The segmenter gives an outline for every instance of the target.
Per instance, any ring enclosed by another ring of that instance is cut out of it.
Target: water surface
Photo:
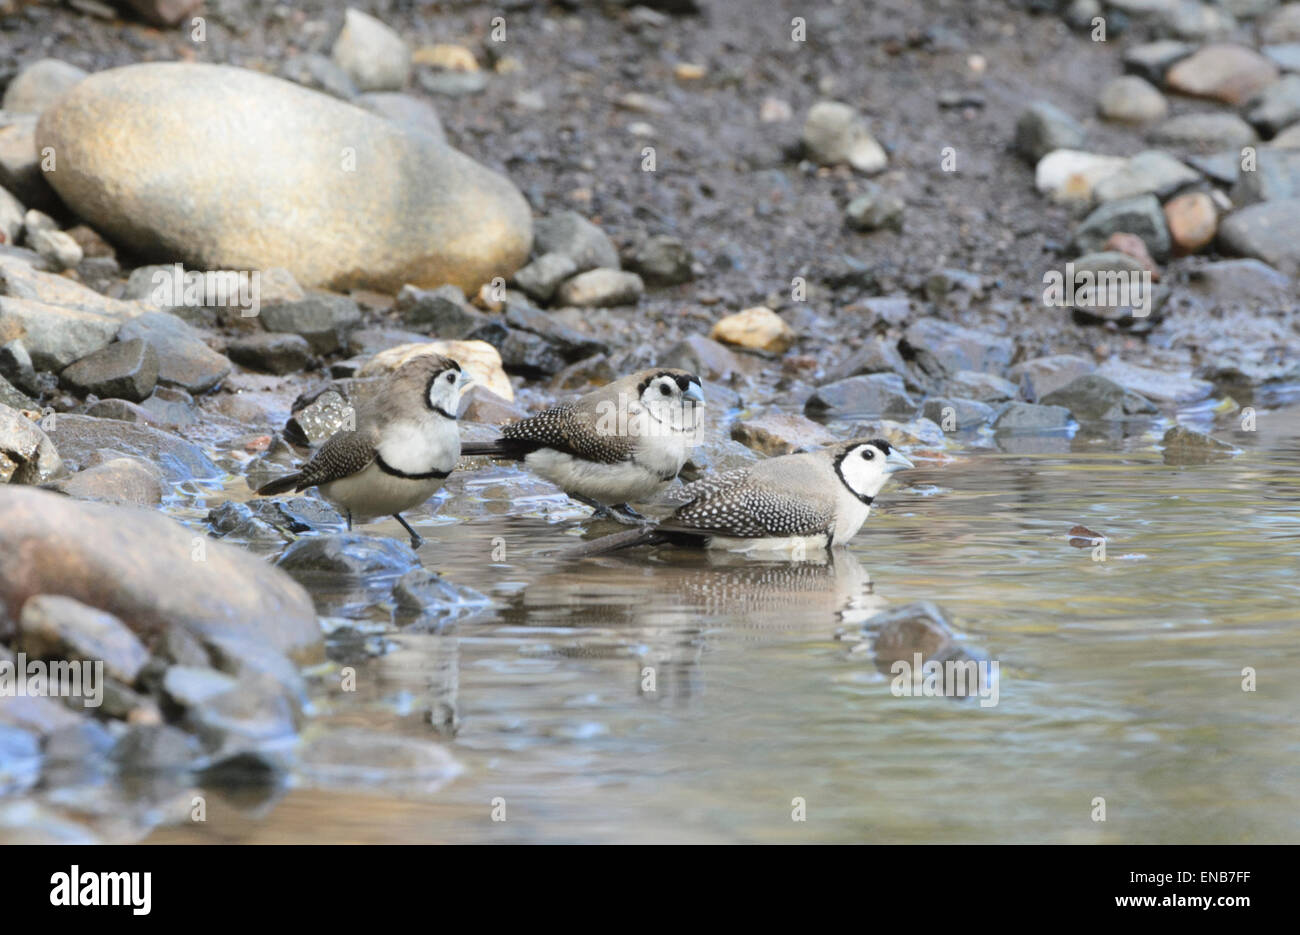
[[[1257,433],[1217,431],[1244,450],[1238,458],[1206,465],[1166,466],[1149,433],[1120,440],[1059,440],[1048,455],[975,449],[904,475],[906,485],[890,488],[849,551],[832,561],[761,562],[648,549],[575,565],[555,556],[587,513],[542,484],[505,468],[455,477],[444,499],[419,518],[425,566],[491,596],[496,606],[439,626],[428,620],[400,629],[360,620],[329,620],[356,641],[357,692],[337,691],[337,663],[319,673],[317,707],[322,721],[441,739],[467,769],[433,796],[292,789],[269,807],[247,812],[214,796],[207,825],[161,830],[152,840],[300,841],[1101,842],[1259,842],[1300,840],[1300,732],[1297,728],[1300,600],[1300,408],[1259,415]],[[963,638],[1002,667],[998,705],[891,695],[889,681],[856,646],[860,621],[877,610],[916,600],[935,600],[951,614]],[[1076,523],[1108,536],[1105,562],[1067,541]],[[1245,667],[1257,671],[1258,691],[1241,690]],[[795,798],[806,802],[806,822],[791,821]],[[1105,799],[1106,822],[1092,821],[1096,797]],[[402,535],[392,522],[370,528]]]

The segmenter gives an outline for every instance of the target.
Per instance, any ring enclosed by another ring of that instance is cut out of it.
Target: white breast
[[[525,465],[566,492],[593,499],[604,504],[617,504],[641,501],[659,491],[667,482],[661,479],[658,473],[637,462],[621,462],[613,464],[602,464],[591,462],[551,449],[541,449],[526,456]]]
[[[832,544],[837,546],[845,544],[857,534],[869,516],[870,506],[857,498],[841,483],[837,489],[836,520]]]
[[[456,423],[440,417],[394,421],[385,426],[380,435],[378,450],[384,461],[394,469],[410,474],[422,474],[434,471],[452,471],[455,466],[460,452],[459,431]]]

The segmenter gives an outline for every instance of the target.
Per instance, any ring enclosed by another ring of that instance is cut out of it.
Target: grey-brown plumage
[[[368,431],[341,431],[332,436],[314,453],[312,457],[299,471],[277,479],[258,489],[259,495],[272,495],[290,491],[299,492],[320,484],[359,473],[374,461],[376,453],[374,437],[377,433],[372,429]]]
[[[855,439],[816,451],[770,458],[748,467],[692,482],[679,491],[680,506],[657,526],[609,537],[571,550],[573,556],[592,555],[640,544],[663,542],[747,551],[755,549],[818,548],[842,545],[855,535],[868,517],[872,502],[890,474],[913,465],[882,439]]]
[[[460,456],[459,434],[455,419],[460,396],[467,384],[458,363],[441,355],[429,354],[416,357],[403,364],[376,395],[356,410],[356,429],[343,430],[330,437],[301,469],[260,487],[259,495],[271,495],[317,487],[325,497],[347,511],[350,528],[353,513],[363,516],[393,515],[407,530],[415,547],[422,540],[399,514],[425,501],[440,487]]]
[[[601,509],[611,506],[639,520],[626,504],[652,496],[676,478],[698,434],[703,396],[699,378],[686,371],[659,367],[629,375],[571,402],[562,404],[503,427],[501,437],[491,442],[466,444],[461,451],[465,456],[487,456],[520,461],[579,501]]]

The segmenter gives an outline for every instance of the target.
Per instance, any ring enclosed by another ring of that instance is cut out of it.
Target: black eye
[[[446,376],[446,380],[450,383],[455,382],[455,372],[449,372]]]
[[[866,460],[872,460],[874,457],[874,453],[872,449],[868,448],[863,450],[862,457]]]
[[[669,387],[661,384],[660,388],[660,392],[662,396],[667,396],[671,395],[671,391]]]

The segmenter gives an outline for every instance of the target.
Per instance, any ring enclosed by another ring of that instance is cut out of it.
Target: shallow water
[[[425,566],[492,596],[496,606],[440,625],[426,620],[401,629],[331,618],[356,644],[344,661],[358,669],[356,693],[337,692],[337,662],[318,675],[317,714],[326,722],[442,739],[466,770],[433,796],[292,789],[270,806],[247,812],[214,796],[207,824],[158,831],[153,841],[775,841],[1253,842],[1300,840],[1300,731],[1297,727],[1300,601],[1300,407],[1259,415],[1258,432],[1216,432],[1245,450],[1232,460],[1202,466],[1166,467],[1149,434],[1102,442],[1047,440],[1053,455],[970,450],[947,462],[924,464],[887,493],[848,553],[831,562],[763,562],[645,549],[574,566],[555,557],[587,512],[507,468],[456,476],[445,498],[419,517]],[[998,705],[895,695],[866,653],[853,652],[859,621],[877,609],[928,599],[945,607],[970,645],[1001,665]],[[1106,561],[1067,541],[1076,523],[1108,536]],[[1258,691],[1242,691],[1244,667],[1257,670]],[[806,822],[791,821],[794,798],[806,801]],[[1106,821],[1092,821],[1095,797],[1105,798]],[[506,821],[492,821],[494,800],[504,800]],[[655,692],[642,691],[646,669],[654,670]],[[367,529],[400,536],[392,521]]]

